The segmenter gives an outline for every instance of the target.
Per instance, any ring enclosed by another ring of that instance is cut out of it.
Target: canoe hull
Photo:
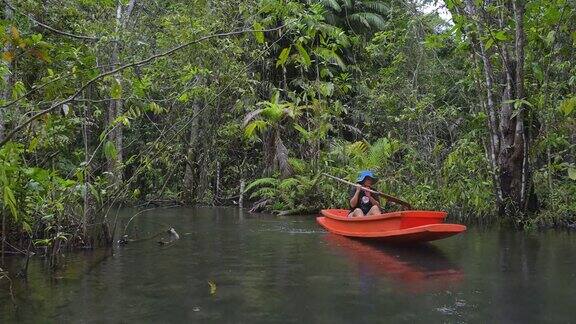
[[[329,231],[333,233],[349,237],[359,238],[397,243],[409,243],[426,242],[441,239],[458,234],[466,230],[466,226],[455,224],[446,224],[442,223],[446,216],[446,212],[430,211],[403,211],[371,216],[351,218],[345,216],[349,212],[346,210],[336,210],[324,210],[321,212],[323,216],[317,217],[317,222]]]

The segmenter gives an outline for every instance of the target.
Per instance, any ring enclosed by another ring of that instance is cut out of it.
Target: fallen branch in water
[[[5,279],[9,282],[9,286],[8,293],[11,299],[12,303],[14,307],[18,307],[17,306],[13,292],[13,283],[11,278],[9,277],[8,272],[0,268],[0,280]]]
[[[181,205],[172,205],[170,206],[158,207],[154,207],[142,210],[133,215],[129,220],[125,226],[123,233],[123,237],[125,237],[127,236],[126,232],[127,232],[128,227],[132,221],[135,217],[149,211],[161,208],[165,209],[178,207]]]
[[[157,242],[161,245],[166,245],[166,247],[170,246],[175,242],[180,239],[180,237],[173,227],[170,227],[167,232],[169,234],[170,240],[166,241],[161,240]]]

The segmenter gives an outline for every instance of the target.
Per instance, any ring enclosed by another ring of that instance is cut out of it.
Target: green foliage
[[[17,4],[25,12],[42,13],[43,21],[74,34],[99,37],[88,41],[47,31],[20,14],[3,21],[1,42],[5,49],[0,66],[3,93],[0,104],[18,100],[1,110],[5,135],[30,116],[82,90],[74,100],[34,120],[0,148],[0,178],[2,209],[13,237],[33,237],[37,245],[51,245],[57,242],[83,244],[84,207],[89,203],[108,211],[110,204],[146,201],[229,204],[237,197],[240,180],[247,180],[250,200],[268,199],[268,211],[310,212],[321,208],[346,206],[349,188],[319,176],[324,171],[353,181],[360,169],[373,169],[382,177],[378,189],[403,198],[420,208],[448,210],[452,216],[467,221],[484,221],[495,213],[493,171],[487,160],[489,141],[482,62],[475,60],[467,31],[477,32],[477,25],[456,11],[462,1],[445,1],[453,17],[453,25],[406,2],[329,0],[307,2],[274,0],[206,3],[175,0],[138,3],[130,19],[117,31],[117,1],[63,1],[57,6],[40,7],[32,1]],[[535,136],[529,148],[535,188],[542,206],[541,214],[529,215],[533,225],[573,223],[574,203],[567,197],[574,194],[576,182],[574,122],[576,73],[574,52],[576,12],[565,0],[526,2],[525,98],[503,102],[514,105],[514,118],[521,112],[529,112],[525,132]],[[82,89],[87,82],[112,68],[139,61],[216,32],[237,30],[250,25],[254,32],[200,42],[99,80]],[[509,19],[478,40],[496,54],[515,37],[513,21]],[[486,14],[504,13],[502,6],[486,5]],[[282,29],[268,33],[262,30],[284,25]],[[113,48],[117,48],[117,62],[111,62]],[[503,80],[495,80],[498,94]]]

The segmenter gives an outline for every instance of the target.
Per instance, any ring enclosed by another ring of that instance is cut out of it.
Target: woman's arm
[[[354,194],[350,200],[349,203],[351,208],[355,208],[358,204],[360,189],[358,185]]]
[[[368,192],[365,192],[365,195],[369,198],[372,205],[380,206],[379,195],[375,196],[377,197],[372,196],[372,193]]]

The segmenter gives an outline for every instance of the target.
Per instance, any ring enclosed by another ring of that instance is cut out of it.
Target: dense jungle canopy
[[[2,215],[2,250],[24,249],[31,244],[56,252],[64,246],[92,246],[109,243],[116,228],[115,210],[119,205],[238,204],[258,210],[288,213],[312,213],[323,207],[346,205],[348,188],[320,175],[324,172],[353,181],[359,170],[372,169],[381,177],[378,189],[409,201],[417,208],[448,210],[453,218],[466,222],[502,221],[519,227],[568,226],[575,224],[576,201],[576,2],[572,0],[457,0],[437,1],[274,0],[222,1],[146,0],[3,0],[0,100],[0,180]]]

